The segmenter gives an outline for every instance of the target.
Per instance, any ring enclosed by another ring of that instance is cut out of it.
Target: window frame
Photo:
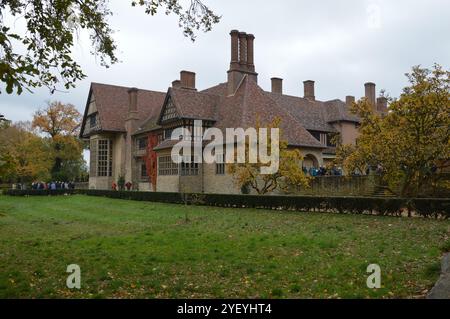
[[[137,139],[136,144],[137,150],[142,151],[142,150],[146,150],[148,145],[148,138],[146,137],[141,137]],[[142,143],[142,140],[144,144],[140,144]]]
[[[216,175],[224,175],[226,174],[225,169],[225,155],[224,153],[222,154],[216,154],[215,172]]]
[[[112,175],[113,158],[112,141],[109,139],[99,139],[97,142],[97,177],[111,177]]]
[[[179,166],[178,164],[173,162],[171,156],[172,155],[161,155],[163,156],[158,156],[157,160],[158,170],[158,175],[161,176],[177,176],[179,173]]]
[[[180,164],[180,175],[183,176],[199,176],[200,166],[198,162],[196,164],[195,160],[195,156],[193,155],[192,154],[191,159],[189,163],[187,159],[185,162],[185,157],[183,157],[183,161]]]

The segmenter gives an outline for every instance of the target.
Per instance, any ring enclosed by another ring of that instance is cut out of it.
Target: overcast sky
[[[343,99],[348,95],[363,96],[363,83],[370,81],[377,83],[377,90],[384,88],[392,96],[398,96],[402,89],[407,83],[404,75],[414,64],[430,67],[436,62],[448,69],[450,64],[450,1],[446,0],[374,0],[308,1],[290,0],[272,1],[250,0],[204,0],[207,4],[223,17],[221,21],[209,34],[199,33],[195,43],[184,37],[178,26],[176,17],[162,14],[155,17],[147,16],[141,8],[132,8],[129,0],[111,0],[111,8],[115,15],[109,19],[119,47],[118,56],[122,62],[107,69],[103,68],[90,53],[89,39],[83,34],[76,46],[75,55],[88,77],[69,92],[50,95],[47,89],[35,90],[34,94],[24,93],[20,96],[0,94],[0,112],[13,121],[31,120],[33,113],[48,100],[57,100],[74,104],[82,113],[86,102],[90,82],[99,82],[161,91],[165,92],[174,79],[178,79],[180,70],[189,70],[197,73],[197,89],[203,89],[225,81],[230,58],[229,30],[235,29],[255,34],[255,63],[262,89],[270,90],[270,77],[283,77],[285,94],[303,96],[302,81],[309,79],[316,80],[316,98],[320,100]]]

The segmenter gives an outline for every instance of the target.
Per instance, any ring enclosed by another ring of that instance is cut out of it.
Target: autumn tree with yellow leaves
[[[280,140],[278,144],[279,148],[279,167],[278,171],[272,174],[261,174],[261,168],[269,165],[262,162],[258,159],[257,163],[250,163],[249,158],[250,142],[248,138],[244,141],[245,147],[245,163],[236,163],[227,165],[228,172],[232,174],[235,184],[242,189],[250,188],[260,195],[270,193],[278,189],[285,192],[290,192],[300,188],[309,186],[309,178],[303,172],[301,163],[303,158],[299,150],[288,148],[288,144],[286,140]],[[268,133],[271,129],[280,127],[281,119],[277,116],[272,122],[263,126],[258,118],[255,128],[257,132],[263,127],[268,129]],[[267,139],[268,154],[272,153],[271,144],[272,146],[271,134],[269,133]],[[258,140],[257,145],[259,149],[262,140]],[[282,135],[280,129],[280,137]]]
[[[69,104],[64,104],[58,101],[48,103],[47,107],[39,110],[33,116],[32,127],[47,136],[52,147],[52,166],[51,173],[53,178],[62,180],[73,179],[77,173],[85,169],[85,165],[82,156],[83,147],[82,142],[77,138],[81,122],[81,115],[73,105]]]
[[[352,111],[360,117],[361,123],[359,130],[360,135],[357,140],[356,146],[340,145],[337,150],[337,157],[348,173],[370,167],[377,167],[382,178],[394,192],[401,196],[410,196],[433,195],[433,191],[445,184],[442,180],[445,171],[450,167],[450,72],[445,70],[440,65],[435,65],[432,70],[417,66],[413,68],[411,73],[407,74],[410,85],[404,88],[401,96],[397,99],[390,99],[389,112],[384,117],[374,112],[371,105],[366,99],[362,99],[353,105]]]
[[[51,146],[43,139],[30,130],[32,124],[28,123],[21,122],[13,124],[5,124],[0,127],[0,179],[4,181],[30,182],[34,180],[47,180],[50,176],[50,171],[52,164]]]

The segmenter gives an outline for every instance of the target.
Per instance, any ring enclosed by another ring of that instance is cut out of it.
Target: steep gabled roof
[[[216,121],[216,107],[220,97],[216,95],[210,94],[203,92],[198,92],[194,90],[179,88],[169,88],[159,113],[155,115],[153,114],[144,121],[143,122],[138,129],[135,134],[139,134],[154,130],[161,128],[160,124],[164,113],[168,103],[173,103],[176,109],[177,114],[177,118],[209,120]]]
[[[289,145],[296,146],[323,148],[325,147],[311,135],[294,116],[283,108],[279,106],[277,102],[268,95],[252,80],[249,77],[245,76],[233,96],[223,96],[218,107],[218,120],[215,126],[223,130],[227,128],[236,128],[241,127],[245,129],[255,126],[259,117],[262,124],[267,124],[273,121],[277,117],[281,117],[281,128],[282,138],[287,140]]]
[[[327,115],[327,121],[330,123],[341,121],[346,121],[358,123],[360,122],[360,119],[355,115],[351,113],[349,108],[348,107],[343,101],[336,99],[337,100],[333,100],[325,102],[324,103],[326,110],[328,110]]]
[[[192,119],[212,120],[216,120],[216,107],[219,100],[219,96],[202,92],[198,92],[194,90],[185,89],[181,88],[172,88],[168,91],[178,111],[181,118]]]
[[[101,131],[109,131],[124,132],[125,130],[124,124],[128,113],[129,102],[128,87],[126,87],[96,83],[91,83],[89,98],[92,94],[94,96],[99,118],[101,125]],[[137,106],[139,118],[142,119],[141,123],[150,117],[155,116],[159,113],[165,97],[165,93],[146,90],[138,90]],[[83,120],[81,132],[83,132],[85,124],[89,101],[88,98],[85,114]]]

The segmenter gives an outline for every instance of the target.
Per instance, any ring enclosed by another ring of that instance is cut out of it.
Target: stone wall
[[[226,171],[224,175],[216,175],[216,164],[203,164],[204,184],[204,193],[216,193],[221,194],[225,193],[230,194],[240,194],[240,189],[233,183],[233,179],[232,175],[228,174]]]
[[[179,175],[163,176],[158,175],[157,180],[157,191],[160,192],[179,192]]]
[[[90,177],[89,180],[89,189],[108,190],[112,188],[113,177]]]
[[[297,194],[302,195],[315,195],[322,196],[320,195],[339,196],[365,196],[370,195],[374,192],[376,185],[375,176],[371,175],[369,176],[324,176],[316,177],[311,181],[310,188],[298,191]]]

